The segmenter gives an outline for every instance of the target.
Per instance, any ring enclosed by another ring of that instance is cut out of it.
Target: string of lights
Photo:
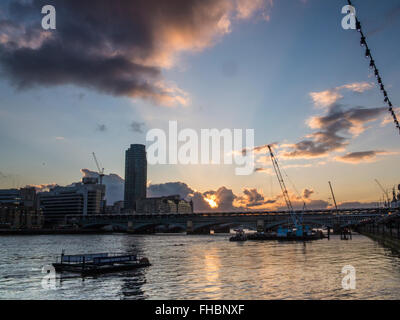
[[[371,50],[367,43],[365,34],[363,32],[361,24],[356,16],[356,30],[360,33],[361,37],[360,45],[365,48],[365,57],[370,60],[370,65],[369,63],[370,68],[374,70],[374,74],[376,78],[379,87],[384,97],[384,101],[389,107],[389,112],[391,113],[394,123],[399,131],[400,135],[400,125],[396,115],[394,111],[392,103],[385,88],[383,81],[372,55]],[[348,4],[353,7],[352,1],[348,0]]]

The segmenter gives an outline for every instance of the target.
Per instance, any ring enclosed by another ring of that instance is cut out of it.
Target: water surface
[[[343,241],[337,236],[318,241],[306,243],[255,242],[233,243],[228,241],[228,235],[188,236],[182,234],[141,236],[121,234],[106,235],[0,236],[0,299],[265,299],[400,299],[400,257],[381,245],[361,235],[354,235],[352,241]],[[135,252],[148,257],[152,263],[151,267],[128,272],[85,278],[67,275],[57,278],[55,290],[42,289],[42,266],[53,262],[63,248],[67,254],[102,252]],[[342,289],[342,269],[346,264],[356,267],[356,289],[350,291]]]

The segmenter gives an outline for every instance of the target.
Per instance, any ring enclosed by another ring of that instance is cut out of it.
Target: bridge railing
[[[208,212],[185,214],[171,214],[173,213],[165,214],[160,213],[148,214],[114,214],[110,215],[105,214],[93,215],[45,215],[45,219],[51,220],[53,219],[57,220],[64,219],[72,222],[76,221],[100,219],[121,220],[141,219],[166,218],[178,218],[215,217],[230,217],[245,216],[264,217],[279,216],[284,217],[289,216],[289,211],[245,211],[243,212]],[[365,208],[357,208],[353,209],[344,209],[334,210],[328,209],[318,210],[296,211],[299,215],[301,213],[305,216],[310,216],[321,215],[342,217],[349,216],[383,216],[381,217],[399,213],[399,209]]]

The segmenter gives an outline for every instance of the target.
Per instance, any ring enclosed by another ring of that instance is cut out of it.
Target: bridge
[[[243,212],[214,212],[183,214],[135,214],[95,215],[77,216],[73,215],[46,217],[47,220],[57,219],[67,225],[75,224],[83,228],[99,228],[110,227],[115,230],[128,231],[134,233],[152,233],[157,231],[170,232],[186,232],[189,234],[206,234],[213,230],[216,232],[229,232],[229,229],[237,227],[260,231],[273,230],[280,226],[290,224],[291,220],[290,215],[288,211],[264,211],[250,212],[247,211]],[[365,208],[361,209],[317,210],[298,211],[294,211],[298,214],[302,214],[304,224],[317,228],[327,228],[335,230],[339,230],[345,227],[355,227],[360,224],[366,223],[379,220],[394,214],[397,215],[400,209],[374,208]]]

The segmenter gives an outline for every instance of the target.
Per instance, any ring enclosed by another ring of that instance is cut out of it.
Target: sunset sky
[[[123,178],[125,150],[133,143],[146,143],[146,131],[155,128],[167,130],[169,120],[177,120],[179,128],[254,129],[257,149],[257,171],[248,176],[236,176],[232,165],[156,165],[147,167],[151,195],[178,191],[183,196],[214,198],[220,210],[242,207],[250,209],[277,208],[283,205],[278,184],[264,146],[273,142],[281,164],[290,180],[287,184],[294,201],[301,203],[300,193],[310,207],[325,207],[331,204],[328,180],[333,184],[337,201],[351,206],[378,201],[383,195],[373,179],[377,178],[388,190],[399,183],[400,139],[361,47],[357,30],[343,30],[341,9],[348,1],[304,0],[173,0],[98,1],[82,0],[6,1],[0,3],[0,188],[48,184],[67,185],[82,178],[81,169],[96,170],[91,153],[95,152],[107,174],[116,174]],[[400,28],[400,6],[397,0],[355,0],[354,4],[376,62],[394,106],[400,103],[400,45],[398,40]],[[44,31],[41,26],[41,7],[53,3],[57,11],[57,30]],[[200,209],[206,210],[206,204],[199,202]]]

